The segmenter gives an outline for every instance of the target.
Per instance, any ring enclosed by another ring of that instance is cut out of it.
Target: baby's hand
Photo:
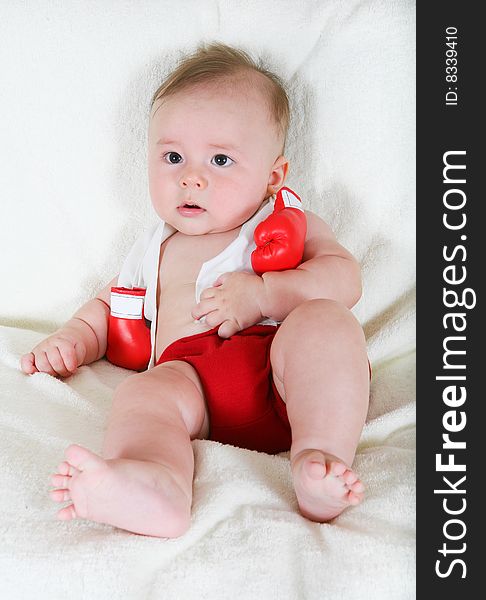
[[[24,373],[31,374],[38,372],[44,372],[54,376],[67,377],[74,373],[79,365],[82,365],[86,355],[86,347],[83,341],[76,336],[75,332],[67,329],[61,329],[38,344],[30,353],[26,354],[21,357],[21,368]]]
[[[206,314],[205,322],[208,326],[213,327],[221,325],[218,330],[218,335],[223,338],[227,338],[239,331],[257,323],[263,318],[260,306],[260,302],[264,291],[264,283],[261,277],[247,272],[229,272],[222,275],[214,282],[213,287],[205,289],[201,294],[199,303],[192,310],[192,318],[199,319]]]

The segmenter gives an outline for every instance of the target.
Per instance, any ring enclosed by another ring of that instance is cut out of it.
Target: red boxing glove
[[[106,357],[112,364],[136,371],[146,370],[151,354],[151,344],[150,331],[145,322],[143,308],[146,289],[138,288],[111,287],[111,308],[108,327],[108,336]]]
[[[299,196],[287,187],[282,187],[277,194],[273,213],[256,227],[254,233],[254,240],[257,247],[251,254],[252,267],[256,274],[260,275],[265,272],[293,269],[301,262],[303,254],[306,235],[306,217]]]

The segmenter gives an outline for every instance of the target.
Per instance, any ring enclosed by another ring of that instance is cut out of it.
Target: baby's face
[[[243,89],[235,87],[201,87],[176,94],[154,105],[149,129],[148,150],[149,185],[152,203],[159,216],[182,233],[196,235],[228,231],[238,227],[253,215],[266,197],[281,186],[286,173],[286,160],[280,154],[281,142],[259,89]]]

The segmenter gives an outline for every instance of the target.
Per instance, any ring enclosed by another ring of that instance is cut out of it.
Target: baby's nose
[[[189,188],[204,189],[207,187],[207,180],[201,175],[197,173],[192,172],[190,173],[186,173],[181,177],[180,182],[181,187],[185,188]]]

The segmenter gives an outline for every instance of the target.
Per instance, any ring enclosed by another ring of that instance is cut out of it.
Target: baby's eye
[[[227,156],[223,154],[218,154],[213,157],[213,158],[211,162],[216,165],[224,167],[228,166],[233,163],[233,160]]]
[[[169,152],[164,155],[164,159],[168,162],[172,164],[177,164],[181,162],[182,161],[182,157],[176,152]]]

